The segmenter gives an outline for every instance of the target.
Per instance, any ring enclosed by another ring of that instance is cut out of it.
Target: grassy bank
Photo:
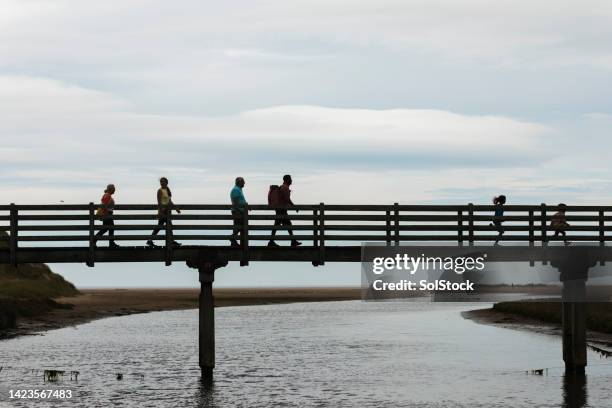
[[[0,329],[14,328],[19,317],[33,317],[45,313],[54,308],[64,307],[53,301],[52,298],[72,296],[79,294],[78,290],[61,276],[52,272],[48,266],[43,264],[24,264],[17,267],[6,265],[0,265]],[[3,231],[0,234],[6,235]]]
[[[540,320],[551,323],[561,324],[562,319],[561,312],[561,303],[555,302],[502,302],[494,305],[493,309],[500,312],[515,314]],[[587,303],[586,316],[587,329],[600,332],[612,334],[612,303]]]
[[[4,298],[23,299],[42,299],[76,295],[80,292],[70,283],[61,276],[52,272],[48,266],[43,264],[25,264],[17,267],[6,265],[0,265],[0,297]]]

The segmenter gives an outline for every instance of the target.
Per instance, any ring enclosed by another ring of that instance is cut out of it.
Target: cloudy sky
[[[97,202],[105,184],[115,182],[117,203],[154,202],[158,177],[169,177],[177,203],[226,203],[233,178],[241,174],[248,180],[245,192],[250,203],[264,203],[268,185],[277,182],[284,172],[294,174],[296,203],[487,203],[494,194],[504,192],[512,203],[542,203],[609,204],[612,199],[612,165],[608,155],[612,146],[612,3],[604,1],[560,2],[556,1],[410,0],[206,1],[62,1],[0,0],[0,193],[7,203]],[[359,283],[358,266],[313,268],[294,266],[289,274],[263,264],[247,268],[229,267],[216,280],[221,285]],[[79,285],[136,286],[146,277],[149,285],[195,285],[195,273],[179,265],[169,269],[147,265],[130,267],[129,279],[112,267],[57,266],[58,270]]]

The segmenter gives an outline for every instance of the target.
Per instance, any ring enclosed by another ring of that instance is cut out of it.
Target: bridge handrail
[[[432,211],[437,212],[468,211],[471,207],[472,211],[494,211],[496,207],[492,205],[471,205],[467,204],[451,205],[430,205],[426,204],[420,205],[360,205],[338,204],[324,204],[325,211],[382,211],[393,210],[417,212],[427,212]],[[20,211],[86,211],[90,208],[88,204],[15,204],[15,208]],[[176,206],[183,210],[231,210],[231,204],[181,204]],[[513,211],[540,211],[543,207],[548,211],[559,211],[558,205],[541,205],[505,205],[504,210],[508,212]],[[568,212],[597,212],[601,211],[612,212],[612,206],[581,205],[573,206],[569,205],[564,208]],[[157,204],[120,204],[115,206],[116,210],[134,211],[139,210],[157,210]],[[274,207],[263,204],[250,204],[249,208],[253,210],[266,210],[283,209],[286,207]],[[302,204],[289,208],[300,210],[317,210],[321,204]],[[10,211],[11,205],[0,205],[0,211]]]
[[[251,205],[240,221],[240,228],[243,232],[240,245],[243,251],[243,262],[249,263],[248,247],[253,243],[275,239],[281,241],[293,239],[312,241],[312,246],[318,249],[321,264],[325,257],[325,246],[331,242],[384,241],[389,245],[412,241],[452,241],[472,245],[477,241],[489,242],[496,241],[498,229],[492,222],[502,221],[504,230],[503,241],[529,242],[530,246],[563,240],[548,234],[554,230],[549,224],[559,207],[555,205],[504,205],[504,217],[494,217],[495,206],[466,204],[455,205],[357,205],[319,203],[291,207],[288,216],[275,214],[273,210],[282,208],[260,204]],[[174,225],[165,227],[166,236],[155,236],[138,233],[155,228],[155,223],[146,222],[158,219],[156,204],[125,204],[116,206],[113,218],[118,223],[114,226],[102,226],[94,214],[98,204],[83,204],[20,205],[14,204],[0,206],[0,230],[10,233],[0,237],[0,246],[7,243],[12,264],[18,262],[19,242],[79,242],[87,244],[92,262],[96,251],[94,234],[104,228],[128,234],[118,234],[113,238],[118,241],[165,240],[167,264],[172,261],[172,240],[211,242],[230,239],[234,228],[230,204],[185,204],[177,206],[185,212],[181,214],[170,214]],[[601,245],[612,240],[612,225],[605,224],[612,221],[612,206],[566,206],[566,220],[573,223],[565,231],[584,234],[572,234],[571,240],[597,242]],[[296,236],[271,236],[272,222],[287,217],[296,224],[292,226],[276,225],[277,231],[295,230]],[[109,236],[102,236],[100,241],[109,241]]]

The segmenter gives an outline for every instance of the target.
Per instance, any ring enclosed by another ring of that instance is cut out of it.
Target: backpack
[[[105,208],[101,207],[96,208],[95,217],[100,218],[104,217],[106,213],[106,212]]]
[[[278,185],[270,185],[270,187],[268,195],[268,205],[273,206],[279,206],[281,205],[280,188]]]

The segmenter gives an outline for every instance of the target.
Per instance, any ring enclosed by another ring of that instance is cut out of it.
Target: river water
[[[73,390],[73,399],[48,402],[48,406],[149,406],[153,407],[240,406],[455,407],[611,407],[612,362],[590,352],[585,385],[564,379],[560,338],[482,325],[461,318],[461,311],[488,306],[481,304],[431,303],[418,299],[413,301],[379,303],[355,301],[216,308],[217,366],[213,385],[200,382],[197,345],[197,310],[163,312],[108,318],[70,328],[51,331],[42,336],[28,336],[0,342],[0,386],[4,395],[0,403],[9,406],[46,406],[42,401],[7,400],[7,390],[22,388],[48,389],[51,384],[43,382],[43,369],[65,370],[64,378],[52,386]],[[542,376],[525,373],[534,369],[548,369]],[[80,371],[78,381],[70,381],[70,370]]]

